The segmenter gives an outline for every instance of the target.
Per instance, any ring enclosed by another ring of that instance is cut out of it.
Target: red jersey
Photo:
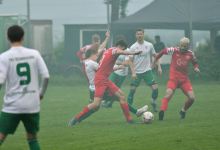
[[[119,55],[117,55],[117,51],[120,50],[120,49],[113,47],[111,48],[104,52],[104,53],[99,63],[98,70],[96,76],[104,76],[108,77],[110,76],[116,61]]]
[[[179,47],[172,47],[170,48],[164,49],[159,53],[158,54],[155,59],[159,60],[158,59],[164,54],[168,54],[172,55],[172,60],[171,65],[169,78],[171,79],[175,79],[182,80],[188,79],[188,66],[190,61],[190,59],[192,63],[194,68],[198,68],[198,64],[194,54],[192,51],[188,50],[187,51],[186,53],[182,54]]]
[[[89,49],[93,49],[97,51],[99,50],[95,49],[93,44],[89,45],[86,45],[84,48],[80,49],[77,53],[78,58],[79,57],[81,61],[86,60],[87,59],[85,55],[85,59],[83,58],[82,54],[87,53],[85,52]],[[97,60],[99,61],[101,57],[101,54]],[[105,47],[104,50],[105,51],[106,51]]]

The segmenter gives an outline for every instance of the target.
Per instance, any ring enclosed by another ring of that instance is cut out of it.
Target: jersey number
[[[17,64],[17,74],[22,77],[22,76],[26,76],[28,78],[26,80],[22,80],[20,81],[20,85],[24,85],[29,84],[31,80],[30,71],[30,67],[28,63],[19,63],[21,64]],[[26,71],[22,71],[21,73],[21,68],[26,68]]]

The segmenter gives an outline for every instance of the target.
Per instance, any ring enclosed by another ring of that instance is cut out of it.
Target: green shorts
[[[115,85],[119,88],[121,88],[121,86],[124,81],[126,77],[127,76],[121,76],[113,72],[112,72],[110,76],[109,75],[110,82],[111,80],[114,84],[115,82]]]
[[[107,92],[105,91],[103,96],[103,100],[108,100],[109,98],[109,96]],[[95,91],[91,91],[90,89],[90,93],[92,97],[92,101],[93,99],[94,101]]]
[[[39,130],[39,117],[40,117],[39,113],[29,114],[13,114],[9,113],[1,112],[0,121],[0,132],[4,134],[14,134],[14,133],[16,130],[17,126],[18,126],[20,121],[22,121],[27,132],[32,134],[35,135]]]
[[[153,70],[150,70],[145,72],[140,74],[136,74],[137,76],[137,78],[134,82],[131,76],[130,86],[134,86],[138,87],[140,85],[142,78],[143,78],[145,82],[147,85],[147,86],[151,86],[152,85],[157,84],[153,74],[152,71]]]

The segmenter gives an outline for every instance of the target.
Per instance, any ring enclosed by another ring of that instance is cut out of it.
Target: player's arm
[[[40,90],[40,100],[43,99],[43,96],[46,91],[49,81],[49,73],[47,73],[42,75],[41,74],[42,78]]]
[[[142,51],[133,52],[125,50],[119,50],[115,53],[117,53],[117,55],[138,55],[142,53]]]
[[[159,60],[156,62],[158,66],[158,74],[161,75],[162,75],[162,71],[161,66]],[[153,57],[155,58],[156,57],[156,53],[152,54]]]
[[[134,70],[133,61],[133,57],[129,57],[129,64],[132,74],[132,78],[134,82],[137,78],[137,76]]]
[[[124,65],[120,65],[118,66],[113,68],[112,72],[120,69],[125,69]]]
[[[198,63],[196,58],[194,54],[193,53],[193,57],[191,61],[195,72],[199,73],[200,71],[198,68]]]
[[[169,48],[165,49],[164,49],[157,54],[155,58],[152,62],[150,67],[153,69],[157,66],[155,65],[156,63],[159,59],[160,58],[165,54],[173,54],[174,50],[174,47],[173,49]],[[170,51],[170,49],[171,49],[171,50]]]
[[[83,58],[82,54],[84,54],[87,48],[86,45],[84,48],[80,49],[77,53],[77,55],[79,58],[83,63],[84,64],[85,63],[85,59]]]
[[[106,34],[106,38],[102,44],[100,46],[98,50],[97,58],[98,57],[99,57],[103,52],[105,48],[107,43],[110,36],[110,31],[107,31]]]

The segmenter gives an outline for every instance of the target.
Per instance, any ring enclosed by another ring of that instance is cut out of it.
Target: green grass
[[[185,120],[180,120],[179,112],[187,99],[180,89],[176,91],[170,102],[163,121],[158,121],[158,113],[155,113],[150,105],[151,93],[151,89],[145,85],[141,85],[136,92],[133,105],[136,108],[140,108],[146,104],[149,105],[149,111],[153,112],[155,116],[155,120],[150,124],[136,124],[128,125],[118,102],[113,103],[113,108],[108,109],[101,107],[99,111],[80,123],[70,127],[67,126],[69,120],[80,113],[83,108],[88,104],[89,97],[88,92],[89,92],[88,85],[82,86],[77,85],[67,86],[62,86],[50,85],[45,96],[45,97],[41,103],[41,108],[40,131],[38,135],[38,139],[42,150],[129,150],[201,150],[220,150],[220,100],[220,83],[207,83],[205,84],[193,84],[196,100],[192,107],[187,111]],[[21,122],[14,135],[9,135],[0,150],[28,150],[29,148],[26,139],[25,131],[22,123]],[[166,89],[166,85],[159,85],[159,96],[156,102],[159,108],[165,94]],[[123,84],[122,90],[127,96],[129,92],[129,88],[128,84]],[[136,121],[142,121],[140,116],[138,119],[133,113],[130,117]],[[0,97],[3,97],[4,91],[3,89],[0,93]],[[1,100],[0,105],[2,105],[3,101]]]

